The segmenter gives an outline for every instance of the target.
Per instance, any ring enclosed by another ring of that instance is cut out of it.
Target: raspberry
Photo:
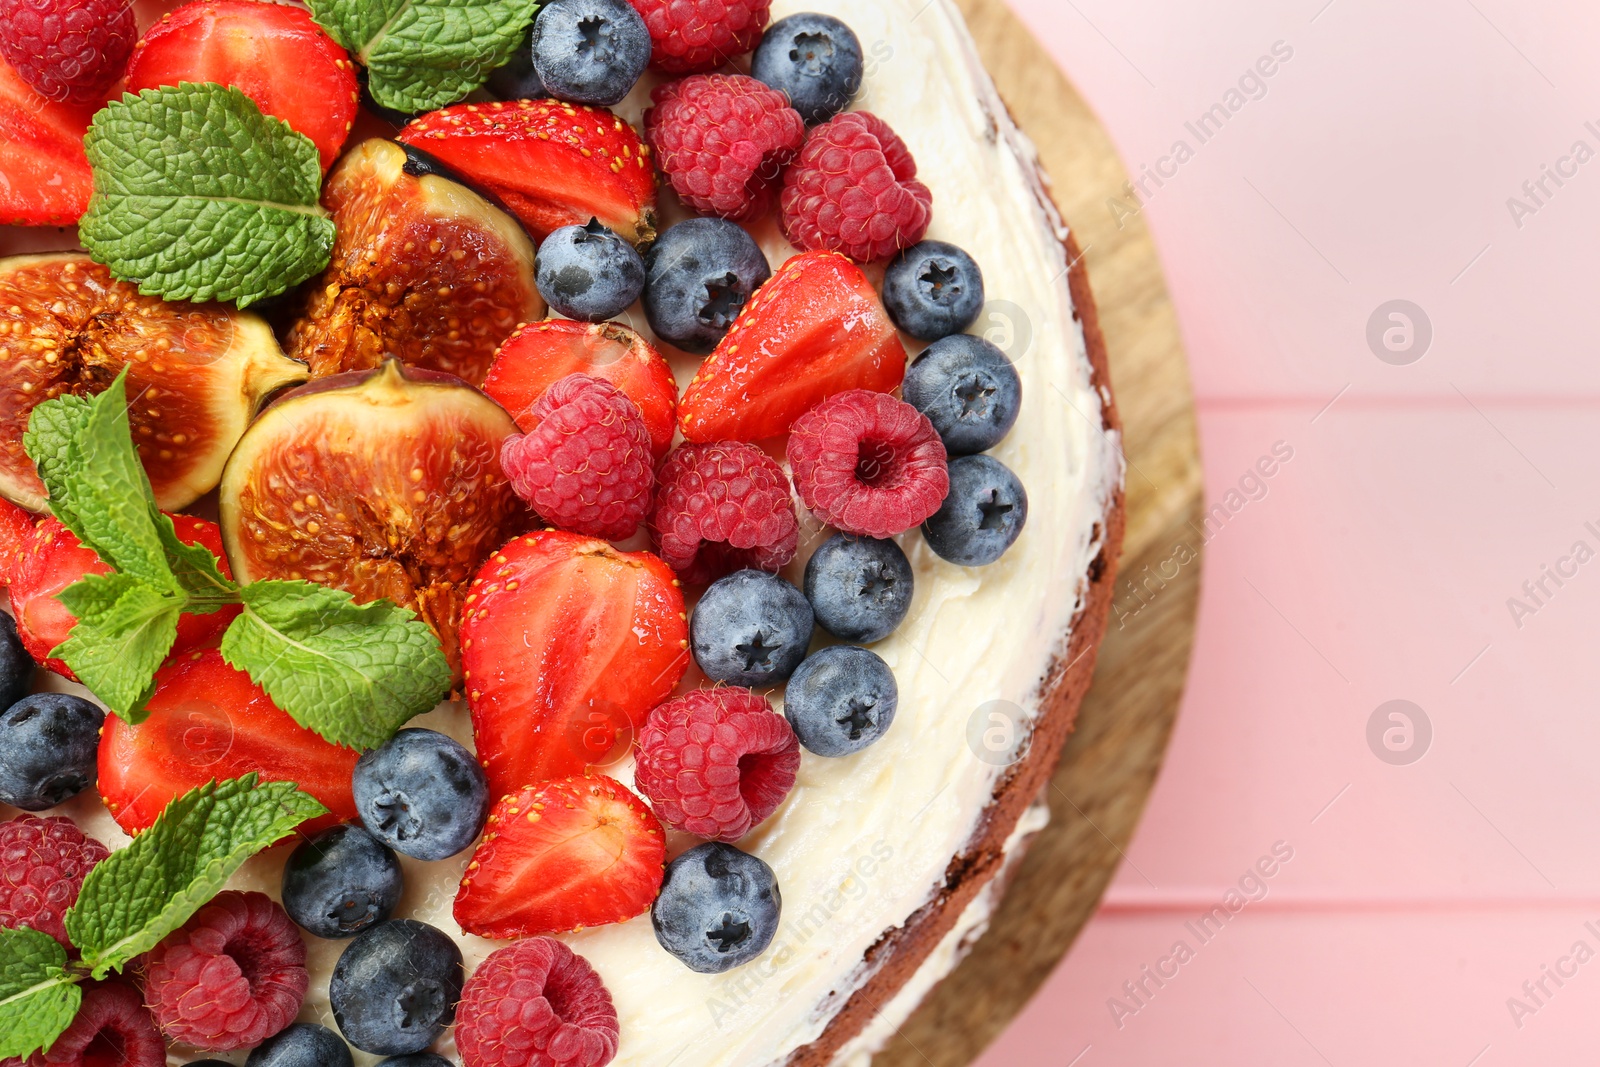
[[[111,853],[102,843],[83,834],[69,819],[62,817],[39,818],[28,814],[0,825],[0,927],[15,928],[26,926],[50,935],[64,945],[70,945],[63,923],[65,913],[76,901],[84,879],[91,868]]]
[[[724,442],[707,444],[685,444],[670,454],[662,467],[651,526],[661,557],[688,584],[706,584],[725,574],[748,567],[775,572],[792,559],[798,548],[799,529],[788,481],[781,467],[759,448],[746,443]]]
[[[727,686],[690,692],[653,709],[639,733],[635,781],[665,825],[710,840],[736,842],[775,811],[792,788],[800,762],[800,744],[791,726],[761,695],[742,687]]]
[[[16,1058],[0,1060],[2,1067],[55,1067],[165,1067],[167,1060],[166,1046],[136,988],[124,981],[110,980],[85,986],[82,1003],[72,1023],[55,1041],[48,1053],[36,1052],[25,1061]]]
[[[784,94],[746,76],[713,74],[692,77],[657,87],[652,94],[655,105],[645,113],[646,136],[662,170],[681,199],[696,212],[744,223],[770,213],[775,203],[783,170],[805,143],[805,123]]]
[[[949,491],[946,449],[930,420],[915,408],[886,394],[858,389],[836,394],[795,420],[786,450],[801,500],[827,523],[844,532],[883,539],[920,525],[938,510]]]
[[[588,962],[556,939],[542,936],[525,939],[489,955],[466,984],[457,1010],[456,1043],[465,1067],[602,1067],[613,1059],[618,1046],[619,1024],[613,1001],[601,979]]]
[[[887,124],[870,113],[852,111],[813,129],[793,166],[786,173],[781,197],[783,233],[801,250],[835,250],[863,264],[884,260],[924,239],[931,217],[931,191],[916,179],[917,168],[908,148]]]
[[[146,964],[146,998],[167,1037],[204,1050],[223,1051],[253,1047],[294,1021],[308,989],[307,950],[293,922],[278,904],[262,893],[229,891],[218,894],[179,930],[167,936],[151,951]]]
[[[526,434],[509,436],[501,447],[501,463],[516,493],[547,521],[563,529],[609,540],[622,540],[632,535],[649,512],[653,483],[650,429],[637,405],[609,381],[576,372],[551,384],[523,421],[535,427]]]
[[[20,76],[42,95],[53,101],[85,104],[101,102],[126,69],[138,34],[133,5],[126,0],[0,0],[0,54],[16,69]]]
[[[652,67],[670,74],[695,73],[710,70],[755,48],[770,17],[771,0],[628,0],[645,20],[652,42]]]

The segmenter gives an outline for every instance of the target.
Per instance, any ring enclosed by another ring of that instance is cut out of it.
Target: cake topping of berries
[[[478,968],[464,990],[458,1014],[456,1041],[465,1067],[604,1067],[616,1054],[619,1032],[617,1013],[607,988],[589,963],[564,944],[549,937],[533,937],[492,953]]]
[[[781,467],[758,447],[736,441],[711,444],[685,444],[673,452],[661,468],[651,527],[663,559],[689,584],[705,584],[727,573],[747,567],[775,572],[791,560],[798,549],[799,528],[788,481]]]
[[[804,122],[783,93],[745,75],[707,74],[659,85],[651,95],[655,105],[644,114],[645,129],[659,166],[680,198],[696,212],[742,222],[766,216],[775,204],[783,169],[798,153],[806,138]]]
[[[645,20],[653,45],[651,65],[656,69],[671,74],[695,73],[713,69],[755,48],[770,17],[771,0],[628,0]]]
[[[766,950],[776,933],[781,912],[781,895],[773,869],[760,859],[722,842],[708,842],[686,851],[669,864],[660,896],[652,909],[652,922],[659,944],[693,971],[708,974],[722,973],[753,960]]]
[[[881,657],[868,649],[847,645],[825,647],[805,660],[795,672],[785,689],[784,713],[806,750],[825,757],[842,757],[863,750],[881,738],[891,726],[898,704],[898,687],[892,671]]]
[[[132,5],[123,0],[0,0],[0,24],[6,28],[0,35],[0,54],[13,65],[28,83],[49,101],[85,104],[100,103],[125,70],[139,32]]]
[[[137,989],[126,980],[109,980],[85,985],[82,1002],[72,1023],[52,1044],[48,1053],[36,1052],[25,1060],[5,1060],[7,1067],[26,1063],[26,1067],[164,1067],[168,1060],[166,1045]]]
[[[985,288],[982,271],[971,255],[955,245],[938,241],[923,241],[897,255],[886,270],[883,295],[886,308],[898,326],[913,337],[930,342],[964,331],[975,322],[983,307]]]
[[[799,12],[770,25],[752,58],[752,77],[783,92],[808,125],[824,122],[850,106],[860,88],[864,75],[864,56],[858,36],[842,21],[819,13]]]
[[[527,421],[535,424],[527,434],[509,436],[501,446],[501,464],[515,491],[547,521],[562,528],[608,540],[623,540],[632,535],[649,512],[653,479],[650,431],[640,410],[626,394],[605,379],[579,373],[557,381],[532,408]]]
[[[93,178],[83,139],[97,109],[94,104],[55,103],[40,95],[12,66],[0,59],[0,159],[0,225],[33,226],[66,226],[77,222],[87,208],[93,189]]]
[[[758,570],[742,570],[713,582],[698,601],[691,619],[691,647],[698,665],[712,680],[750,687],[768,687],[784,682],[805,657],[815,628],[812,608],[800,590],[779,576]]]
[[[789,723],[762,696],[744,688],[729,686],[693,691],[655,708],[640,733],[635,780],[665,825],[706,839],[730,842],[742,838],[777,809],[792,788],[800,762],[800,745]]]
[[[704,361],[684,392],[679,407],[680,428],[690,442],[729,440],[754,441],[785,434],[800,415],[831,395],[854,388],[891,392],[903,378],[907,352],[865,272],[843,256],[825,250],[792,257],[754,296],[708,360]]]
[[[281,896],[285,910],[293,921],[319,938],[346,939],[390,918],[398,907],[404,887],[403,872],[394,852],[359,824],[341,824],[301,841],[285,863],[281,885]]]
[[[771,269],[760,247],[743,227],[719,218],[695,218],[671,226],[648,254],[644,309],[651,327],[660,339],[687,352],[703,355],[711,352],[725,336],[757,290],[771,277]]]
[[[929,417],[951,456],[981,453],[995,446],[1010,432],[1019,414],[1022,395],[1021,380],[1015,367],[1001,349],[985,339],[965,334],[956,334],[937,341],[922,352],[909,366],[902,391],[906,401]]]
[[[48,934],[64,945],[69,944],[64,925],[64,914],[76,902],[85,877],[93,867],[111,853],[102,843],[85,835],[69,819],[62,817],[41,818],[25,815],[0,825],[0,926],[10,929],[26,927]]]
[[[945,448],[929,419],[908,404],[883,393],[855,389],[829,398],[796,421],[786,449],[800,499],[826,522],[842,531],[877,538],[888,538],[916,526],[935,513],[949,491]]]
[[[533,71],[545,92],[540,94],[578,103],[611,106],[625,98],[649,65],[653,45],[643,18],[624,0],[549,0],[540,10],[530,38]]]
[[[412,728],[399,731],[389,742],[362,755],[352,777],[353,793],[365,827],[376,837],[395,850],[422,860],[439,861],[465,850],[480,833],[488,812],[488,789],[485,774],[469,750],[454,739],[432,730]]]
[[[253,1050],[246,1059],[246,1067],[353,1067],[353,1059],[349,1047],[339,1035],[329,1028],[309,1023],[294,1023]]]
[[[484,837],[463,878],[455,904],[454,915],[464,930],[485,937],[508,939],[564,932],[628,920],[646,911],[660,886],[666,837],[659,821],[642,801],[617,780],[592,773],[530,786],[503,798],[493,810]]]
[[[25,696],[0,715],[0,801],[32,812],[53,807],[89,788],[96,780],[98,745],[105,714],[99,706],[80,697],[64,693],[46,692]]]
[[[931,219],[932,193],[917,177],[917,165],[905,143],[885,122],[868,112],[845,113],[812,130],[797,160],[786,172],[781,200],[783,229],[789,240],[799,248],[835,250],[863,264],[885,260],[923,240]]]
[[[885,638],[901,624],[910,610],[914,591],[914,573],[904,552],[893,540],[867,538],[837,532],[820,546],[807,562],[804,577],[804,591],[819,624],[832,634],[846,641],[868,644]]]
[[[644,261],[632,244],[593,219],[588,224],[562,227],[551,234],[539,247],[536,265],[536,282],[542,296],[557,313],[582,322],[601,322],[619,315],[640,298],[646,279]]]
[[[923,525],[924,540],[938,556],[962,566],[985,566],[998,560],[1020,536],[1027,518],[1028,498],[1020,479],[1005,465],[989,456],[980,454],[956,458],[949,463],[950,492],[943,504]]]
[[[405,1055],[424,1051],[454,1020],[464,981],[464,966],[461,948],[451,936],[428,924],[410,919],[392,919],[361,932],[344,950],[334,968],[328,985],[329,1003],[341,1033],[357,1049],[379,1055]]]
[[[197,912],[181,929],[160,941],[146,961],[146,999],[167,1037],[205,1050],[222,1051],[253,1047],[291,1023],[302,1005],[309,983],[306,948],[297,928],[282,907],[262,893],[224,891]]]

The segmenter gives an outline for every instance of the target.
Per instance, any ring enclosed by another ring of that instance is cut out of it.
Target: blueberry
[[[427,1052],[387,1058],[379,1063],[376,1067],[455,1067],[448,1059],[435,1053]]]
[[[395,919],[376,925],[358,935],[343,952],[335,966],[329,984],[329,997],[335,1020],[349,1043],[362,1051],[388,1056],[422,1052],[453,1022],[464,979],[462,953],[453,939],[438,929],[411,919]]]
[[[10,614],[0,613],[0,708],[8,708],[28,695],[35,664],[18,637],[14,618]]]
[[[1010,548],[1022,531],[1027,515],[1027,494],[1021,482],[1009,468],[986,454],[960,457],[949,462],[950,492],[940,509],[923,524],[923,533],[928,546],[943,559],[964,566],[982,566],[995,562]]]
[[[315,936],[330,939],[348,938],[392,917],[404,890],[401,867],[393,852],[363,827],[342,824],[303,841],[288,858],[282,875],[281,894],[284,908],[295,922]]]
[[[903,385],[904,399],[930,419],[952,457],[987,451],[1005,437],[1017,420],[1021,398],[1021,384],[1017,371],[1003,351],[986,340],[962,333],[937,341],[922,352],[909,366]]]
[[[752,59],[751,75],[768,86],[783,91],[807,124],[823,123],[847,108],[860,90],[864,73],[863,53],[858,37],[846,24],[833,17],[815,13],[800,13],[780,20],[768,27]]]
[[[801,591],[780,577],[766,572],[746,569],[719,579],[708,587],[695,608],[689,625],[693,658],[711,679],[747,687],[773,686],[788,678],[806,656],[814,627],[813,610]]]
[[[40,693],[22,698],[0,716],[0,800],[27,811],[41,811],[64,802],[95,783],[97,776],[97,751],[104,713],[98,706],[83,698],[60,693]]]
[[[352,779],[355,804],[367,829],[380,841],[403,854],[424,860],[443,860],[468,848],[483,829],[489,806],[488,787],[483,769],[466,748],[442,733],[414,728],[400,731],[388,743],[361,756]]]
[[[541,81],[535,69],[532,50],[532,31],[531,27],[523,42],[515,51],[511,60],[490,75],[484,87],[493,96],[501,100],[537,100],[549,98],[550,94]]]
[[[199,1059],[201,1060],[190,1061],[185,1067],[233,1067],[226,1061],[215,1059]]]
[[[862,647],[843,645],[828,647],[807,658],[794,673],[785,689],[784,712],[804,748],[822,757],[848,756],[869,746],[881,738],[892,723],[898,703],[898,687],[892,671],[879,656]]]
[[[758,244],[741,226],[718,218],[696,218],[677,224],[664,232],[648,255],[644,308],[652,330],[663,340],[689,353],[705,355],[715,348],[754,292],[771,277],[771,270]]]
[[[353,1067],[353,1058],[345,1042],[330,1029],[316,1024],[294,1023],[262,1043],[248,1054],[244,1067]]]
[[[914,576],[907,557],[895,542],[837,532],[812,555],[804,573],[804,591],[819,624],[842,640],[869,644],[890,635],[901,623],[910,609],[914,588]]]
[[[586,225],[558,228],[540,245],[536,259],[536,285],[552,308],[570,318],[586,322],[602,322],[623,312],[639,298],[645,286],[645,264],[634,246],[594,219]]]
[[[912,336],[925,341],[934,341],[963,331],[975,322],[984,304],[984,284],[981,270],[969,254],[950,243],[928,240],[900,252],[886,269],[883,293],[885,307],[898,327]]]
[[[652,922],[659,944],[693,971],[705,974],[722,973],[757,958],[771,943],[778,926],[782,899],[773,870],[760,859],[724,843],[708,842],[688,850],[667,865],[661,891],[651,909]]]
[[[549,94],[562,100],[585,104],[611,106],[627,96],[647,67],[652,55],[652,40],[642,16],[624,0],[550,0],[541,8],[530,37],[533,71]]]

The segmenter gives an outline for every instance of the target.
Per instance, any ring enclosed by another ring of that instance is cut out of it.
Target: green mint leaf
[[[78,620],[54,652],[102,702],[127,722],[136,724],[148,717],[145,706],[154,690],[154,674],[168,656],[176,639],[179,618],[188,604],[183,594],[164,590],[131,575],[114,573],[85,577],[62,591],[57,597]]]
[[[214,84],[185,83],[126,95],[98,112],[85,140],[96,189],[78,230],[85,248],[119,278],[139,284],[141,292],[169,299],[236,301],[240,307],[283,292],[320,271],[329,261],[336,228],[319,204],[322,175],[318,150],[312,141],[278,119],[266,115],[239,90]]]
[[[66,969],[67,957],[65,950],[52,936],[26,928],[0,930],[0,1058],[24,1058],[41,1049],[47,1050],[71,1023],[78,1010],[82,994],[77,984],[78,978]]]
[[[412,612],[386,600],[358,605],[348,593],[303,581],[264,580],[245,586],[241,592],[245,610],[226,632],[220,649],[227,662],[247,672],[293,719],[335,744],[363,750],[386,742],[407,720],[434,707],[449,692],[452,674],[433,631]]]
[[[328,813],[322,804],[289,782],[260,783],[254,775],[202,786],[172,801],[149,829],[136,836],[131,844],[95,866],[85,880],[76,904],[65,915],[68,937],[80,950],[83,964],[97,980],[122,967],[183,924],[218,892],[248,858],[292,833],[301,822]]]
[[[538,0],[308,0],[314,19],[368,69],[370,92],[380,105],[408,112],[433,110],[460,100],[484,83],[490,73],[507,63],[523,40],[539,6]]]

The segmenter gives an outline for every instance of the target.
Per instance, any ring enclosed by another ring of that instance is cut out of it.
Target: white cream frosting
[[[1102,429],[1102,409],[1068,290],[1060,220],[1039,201],[1032,148],[1013,127],[978,62],[960,16],[949,0],[775,0],[773,19],[804,10],[836,15],[854,28],[867,56],[867,77],[856,106],[886,120],[906,140],[935,199],[931,237],[959,243],[984,269],[991,314],[977,328],[1008,349],[1023,379],[1023,406],[1015,430],[992,453],[1019,474],[1030,495],[1029,524],[1004,559],[985,569],[964,569],[933,556],[915,531],[900,539],[917,575],[914,608],[898,632],[874,647],[897,675],[901,702],[894,726],[880,743],[850,758],[826,759],[805,753],[795,787],[779,811],[739,845],[773,866],[784,898],[780,930],[763,958],[723,976],[695,975],[658,946],[648,916],[563,938],[598,969],[615,1001],[622,1029],[617,1067],[766,1067],[818,1038],[849,995],[870,977],[863,954],[887,932],[899,927],[942,888],[950,859],[971,841],[1003,768],[977,758],[969,746],[969,722],[980,707],[998,700],[1017,706],[1023,719],[1036,715],[1047,670],[1066,647],[1069,625],[1082,604],[1088,567],[1100,549],[1101,521],[1122,474],[1119,443]],[[406,860],[407,890],[399,913],[431,923],[459,938],[470,970],[498,945],[462,934],[450,914],[464,857],[432,865]],[[993,900],[984,893],[882,1015],[890,1033],[980,931]],[[302,1018],[332,1026],[326,979],[345,944],[308,937],[314,979]],[[284,846],[247,864],[232,885],[277,894]],[[68,805],[67,811],[113,848],[127,841],[97,802],[85,796]],[[471,742],[464,705],[446,705],[415,722]],[[863,1063],[887,1034],[881,1023],[846,1050],[852,1064]],[[771,224],[757,232],[775,266],[793,252]],[[788,576],[797,580],[820,531],[813,522]],[[619,111],[635,122],[648,101],[642,88]],[[631,786],[631,760],[607,770]],[[673,835],[674,854],[690,843]]]

